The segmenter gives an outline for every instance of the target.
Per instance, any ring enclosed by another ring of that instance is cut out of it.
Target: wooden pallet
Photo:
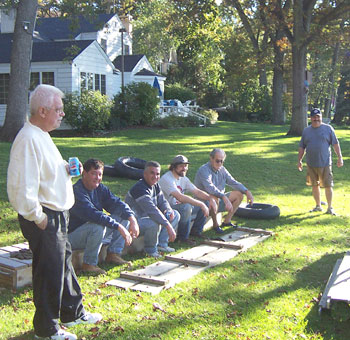
[[[332,301],[344,301],[350,304],[350,252],[347,252],[343,259],[338,259],[329,278],[325,289],[321,299],[319,303],[319,313],[321,313],[322,309],[330,309]]]
[[[32,283],[32,259],[19,259],[11,256],[21,250],[28,250],[29,248],[28,243],[22,243],[11,246],[8,246],[0,248],[0,286],[3,286],[15,289],[28,285]]]
[[[122,272],[119,278],[108,281],[107,285],[115,286],[121,288],[148,292],[152,294],[157,294],[164,290],[172,287],[178,283],[189,279],[205,269],[213,267],[227,261],[258,243],[263,241],[271,236],[273,232],[259,229],[239,228],[228,234],[221,236],[216,240],[205,241],[202,245],[195,247],[174,255],[167,255],[164,260],[152,264],[142,269],[136,270],[132,272]]]

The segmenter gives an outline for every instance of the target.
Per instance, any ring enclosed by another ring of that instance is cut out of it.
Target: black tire
[[[117,176],[117,172],[114,166],[108,165],[104,165],[104,169],[103,174],[107,176],[115,177]]]
[[[125,156],[127,157],[121,157],[117,159],[114,165],[115,171],[116,169],[117,176],[123,177],[131,179],[135,179],[137,180],[142,178],[146,162],[147,161],[137,158],[131,157]]]
[[[240,206],[237,210],[235,214],[235,216],[242,217],[242,218],[263,219],[272,219],[277,218],[280,214],[280,210],[278,206],[268,204],[256,203],[252,204],[254,205],[248,205],[245,207]]]

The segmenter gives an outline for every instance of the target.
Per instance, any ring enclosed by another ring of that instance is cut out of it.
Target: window
[[[102,48],[106,53],[107,50],[107,40],[106,39],[102,39],[101,37],[101,41],[100,44]]]
[[[9,89],[9,78],[10,78],[9,74],[0,74],[0,104],[6,104],[7,102],[8,95]]]
[[[102,94],[106,94],[106,75],[82,72],[81,71],[80,76],[81,91],[88,90],[100,91]]]
[[[42,84],[55,85],[54,80],[54,72],[32,72],[30,75],[30,89],[31,91],[34,90],[37,85]]]

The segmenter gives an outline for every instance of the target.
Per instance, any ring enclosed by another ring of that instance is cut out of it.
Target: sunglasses
[[[215,161],[218,165],[219,163],[222,164],[224,163],[224,160],[216,159],[215,160]]]

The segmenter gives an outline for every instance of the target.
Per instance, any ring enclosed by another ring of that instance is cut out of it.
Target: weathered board
[[[3,286],[16,289],[24,286],[32,284],[32,259],[20,259],[12,256],[23,251],[29,250],[28,243],[23,243],[21,244],[14,245],[0,248],[0,286]]]
[[[273,232],[257,229],[241,228],[245,230],[236,230],[228,234],[220,236],[220,238],[211,242],[194,247],[178,254],[166,256],[163,261],[159,261],[141,269],[130,272],[131,275],[118,278],[107,282],[107,285],[115,286],[124,289],[129,289],[147,292],[154,294],[159,294],[163,289],[168,289],[181,282],[189,279],[195,275],[208,268],[218,265],[231,259],[241,252],[246,250],[258,243],[263,241],[271,236]],[[137,277],[148,278],[148,282],[143,281]],[[177,258],[173,260],[171,257]]]
[[[319,313],[324,309],[330,309],[332,301],[344,301],[350,304],[350,252],[347,252],[343,259],[337,259],[336,263],[330,276],[323,294],[321,299],[319,303]]]

